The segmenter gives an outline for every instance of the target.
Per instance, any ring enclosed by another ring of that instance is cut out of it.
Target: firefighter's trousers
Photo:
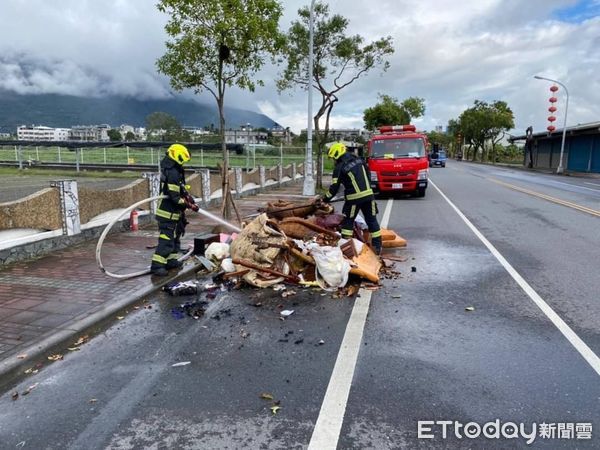
[[[175,233],[178,221],[164,219],[158,218],[159,237],[158,241],[158,245],[152,259],[151,269],[156,269],[162,267],[170,268],[169,261],[176,261],[179,255],[176,253],[175,248],[176,243],[175,238]]]
[[[353,235],[354,222],[359,210],[362,214],[370,232],[372,246],[376,253],[380,253],[381,251],[382,244],[380,227],[376,216],[378,212],[377,205],[374,199],[371,196],[371,198],[347,201],[344,204],[342,211],[345,217],[341,225],[342,238],[350,239]]]

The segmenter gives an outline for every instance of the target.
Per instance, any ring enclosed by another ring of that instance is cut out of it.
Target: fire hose
[[[96,248],[96,260],[99,267],[102,272],[111,277],[119,279],[126,279],[148,274],[150,273],[150,266],[141,271],[125,274],[116,274],[109,271],[103,265],[101,257],[101,250],[105,239],[112,227],[124,216],[132,211],[136,208],[146,203],[167,197],[164,195],[159,195],[142,200],[130,206],[123,211],[106,226],[98,241]],[[222,220],[208,212],[201,209],[193,209],[195,211],[207,217],[222,223],[237,232],[241,231],[239,228]],[[190,257],[193,251],[192,247],[188,252],[179,258],[178,261],[184,261]]]

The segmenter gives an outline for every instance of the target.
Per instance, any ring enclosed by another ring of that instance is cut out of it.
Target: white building
[[[79,126],[72,127],[70,131],[69,140],[74,141],[93,141],[108,142],[110,139],[108,135],[108,131],[112,128],[106,124],[101,125]]]
[[[24,125],[17,128],[17,139],[27,141],[68,141],[70,130],[66,128],[54,128],[43,126],[26,126]]]
[[[328,139],[332,141],[353,141],[360,137],[368,139],[370,135],[366,130],[356,129],[335,129],[331,128],[333,129],[329,129]],[[306,136],[308,130],[304,129],[300,132]]]
[[[225,143],[242,144],[267,144],[268,133],[262,131],[258,131],[254,130],[251,126],[247,125],[237,130],[225,130]]]

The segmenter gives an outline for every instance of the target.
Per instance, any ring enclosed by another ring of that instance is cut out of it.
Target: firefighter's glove
[[[193,201],[189,199],[186,199],[186,204],[187,208],[188,208],[194,211],[194,212],[198,212],[199,210],[199,206]]]

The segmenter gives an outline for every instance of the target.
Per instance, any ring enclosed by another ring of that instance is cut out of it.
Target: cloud
[[[332,127],[361,127],[363,110],[376,103],[378,93],[389,94],[401,100],[412,95],[426,98],[426,116],[416,122],[422,129],[432,129],[456,117],[475,100],[505,100],[514,111],[517,131],[532,125],[537,131],[546,127],[548,83],[532,79],[535,74],[558,79],[568,86],[570,95],[569,124],[600,120],[600,33],[600,8],[598,0],[583,2],[572,0],[480,0],[476,2],[458,2],[446,0],[379,0],[376,5],[356,0],[330,0],[331,13],[340,13],[351,21],[348,32],[363,35],[367,41],[389,35],[393,37],[395,52],[390,58],[391,68],[385,73],[375,70],[343,91],[333,111],[331,122]],[[172,95],[167,78],[157,74],[155,62],[165,51],[164,15],[157,11],[153,0],[59,0],[52,2],[41,0],[21,0],[3,0],[0,29],[0,88],[22,93],[55,93],[98,96],[113,94],[143,98],[162,98]],[[267,84],[253,93],[230,89],[225,96],[229,106],[260,111],[297,132],[307,125],[307,94],[301,88],[278,95],[274,82],[280,70],[269,63],[259,75]],[[309,0],[285,0],[281,26],[287,29],[298,8],[307,4]],[[564,99],[561,89],[557,122],[562,123]],[[204,102],[215,102],[209,95],[201,95]],[[314,94],[315,110],[321,97]]]

